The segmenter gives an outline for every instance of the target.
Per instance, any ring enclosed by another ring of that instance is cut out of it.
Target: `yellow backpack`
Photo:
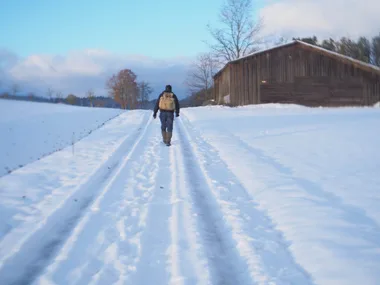
[[[169,92],[164,92],[160,99],[159,104],[160,111],[161,110],[170,111],[174,111],[175,109],[175,103],[173,95],[173,93]]]

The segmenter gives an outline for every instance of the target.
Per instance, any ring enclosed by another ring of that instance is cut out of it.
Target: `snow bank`
[[[65,148],[0,178],[0,284],[30,284],[34,278],[38,275],[57,248],[90,203],[97,199],[101,199],[101,192],[107,184],[104,184],[111,174],[123,161],[130,161],[125,156],[129,153],[142,128],[151,117],[149,113],[141,111],[125,112],[100,129],[96,130],[76,144],[74,154],[70,148]],[[115,207],[111,203],[110,206],[114,212]],[[80,249],[87,249],[82,243]],[[124,192],[117,188],[118,193]],[[96,223],[101,224],[99,218]],[[70,284],[65,281],[61,284]]]
[[[373,108],[303,108],[277,105],[266,108],[257,107],[235,108],[197,108],[182,110],[182,119],[187,120],[201,135],[203,140],[213,147],[221,159],[238,179],[254,202],[251,207],[264,212],[284,238],[283,246],[287,247],[297,263],[308,272],[316,284],[376,284],[380,278],[380,183],[380,131],[380,110]],[[219,183],[228,184],[227,178],[221,175]],[[253,230],[261,225],[252,220],[251,226]],[[261,237],[251,236],[257,240]]]
[[[380,159],[379,144],[380,108],[311,108],[296,106],[272,104],[234,108],[215,106],[183,109],[176,121],[171,148],[162,145],[159,120],[153,120],[150,112],[141,110],[123,113],[75,144],[75,153],[69,146],[0,178],[0,284],[108,284],[115,283],[148,284],[189,283],[204,284],[226,282],[230,284],[348,284],[377,284],[380,279]],[[2,111],[0,127],[19,146],[39,142],[48,150],[51,144],[38,141],[38,135],[49,142],[63,131],[67,144],[71,143],[72,129],[78,133],[89,126],[96,128],[101,121],[118,114],[119,110],[114,110],[38,105],[39,110],[18,102],[14,107],[10,102]],[[30,134],[30,139],[20,134],[15,136],[5,127],[16,127]],[[10,150],[9,144],[1,149]]]
[[[63,148],[81,139],[93,131],[101,126],[107,121],[120,114],[122,110],[118,109],[92,108],[55,104],[0,100],[0,132],[1,136],[0,145],[0,176],[29,163]]]

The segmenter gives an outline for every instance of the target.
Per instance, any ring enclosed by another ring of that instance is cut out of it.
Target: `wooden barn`
[[[380,68],[328,50],[299,41],[293,42],[266,50],[254,53],[226,64],[219,72],[214,75],[214,98],[217,103],[227,103],[233,106],[266,103],[291,103],[309,106],[357,106],[372,105],[380,101]]]

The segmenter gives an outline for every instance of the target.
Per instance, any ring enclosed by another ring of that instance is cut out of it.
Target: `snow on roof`
[[[217,72],[214,76],[215,77],[219,74],[231,63],[237,62],[244,59],[263,53],[276,49],[277,49],[288,46],[298,43],[302,45],[316,50],[332,56],[337,57],[341,59],[347,60],[360,66],[368,68],[379,74],[380,74],[380,67],[367,63],[339,53],[325,49],[321,47],[314,45],[299,40],[295,40],[290,42],[272,47],[268,49],[257,51],[239,58],[231,61],[226,64],[222,69]]]
[[[262,50],[257,51],[241,57],[237,59],[231,61],[225,64],[224,67],[219,70],[213,77],[215,77],[219,74],[231,63],[237,62],[241,60],[249,57],[275,49],[291,45],[295,43],[297,41],[293,41],[288,43],[275,46],[272,47],[268,49]]]
[[[232,64],[232,62],[236,62],[249,57],[266,52],[276,49],[292,45],[300,41],[295,40],[284,44],[274,46],[270,48],[264,50],[260,50],[249,54],[241,57],[237,59],[230,61]]]

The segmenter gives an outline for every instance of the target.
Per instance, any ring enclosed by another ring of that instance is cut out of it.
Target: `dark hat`
[[[170,85],[166,85],[165,90],[166,91],[171,92],[172,90],[172,86]]]

